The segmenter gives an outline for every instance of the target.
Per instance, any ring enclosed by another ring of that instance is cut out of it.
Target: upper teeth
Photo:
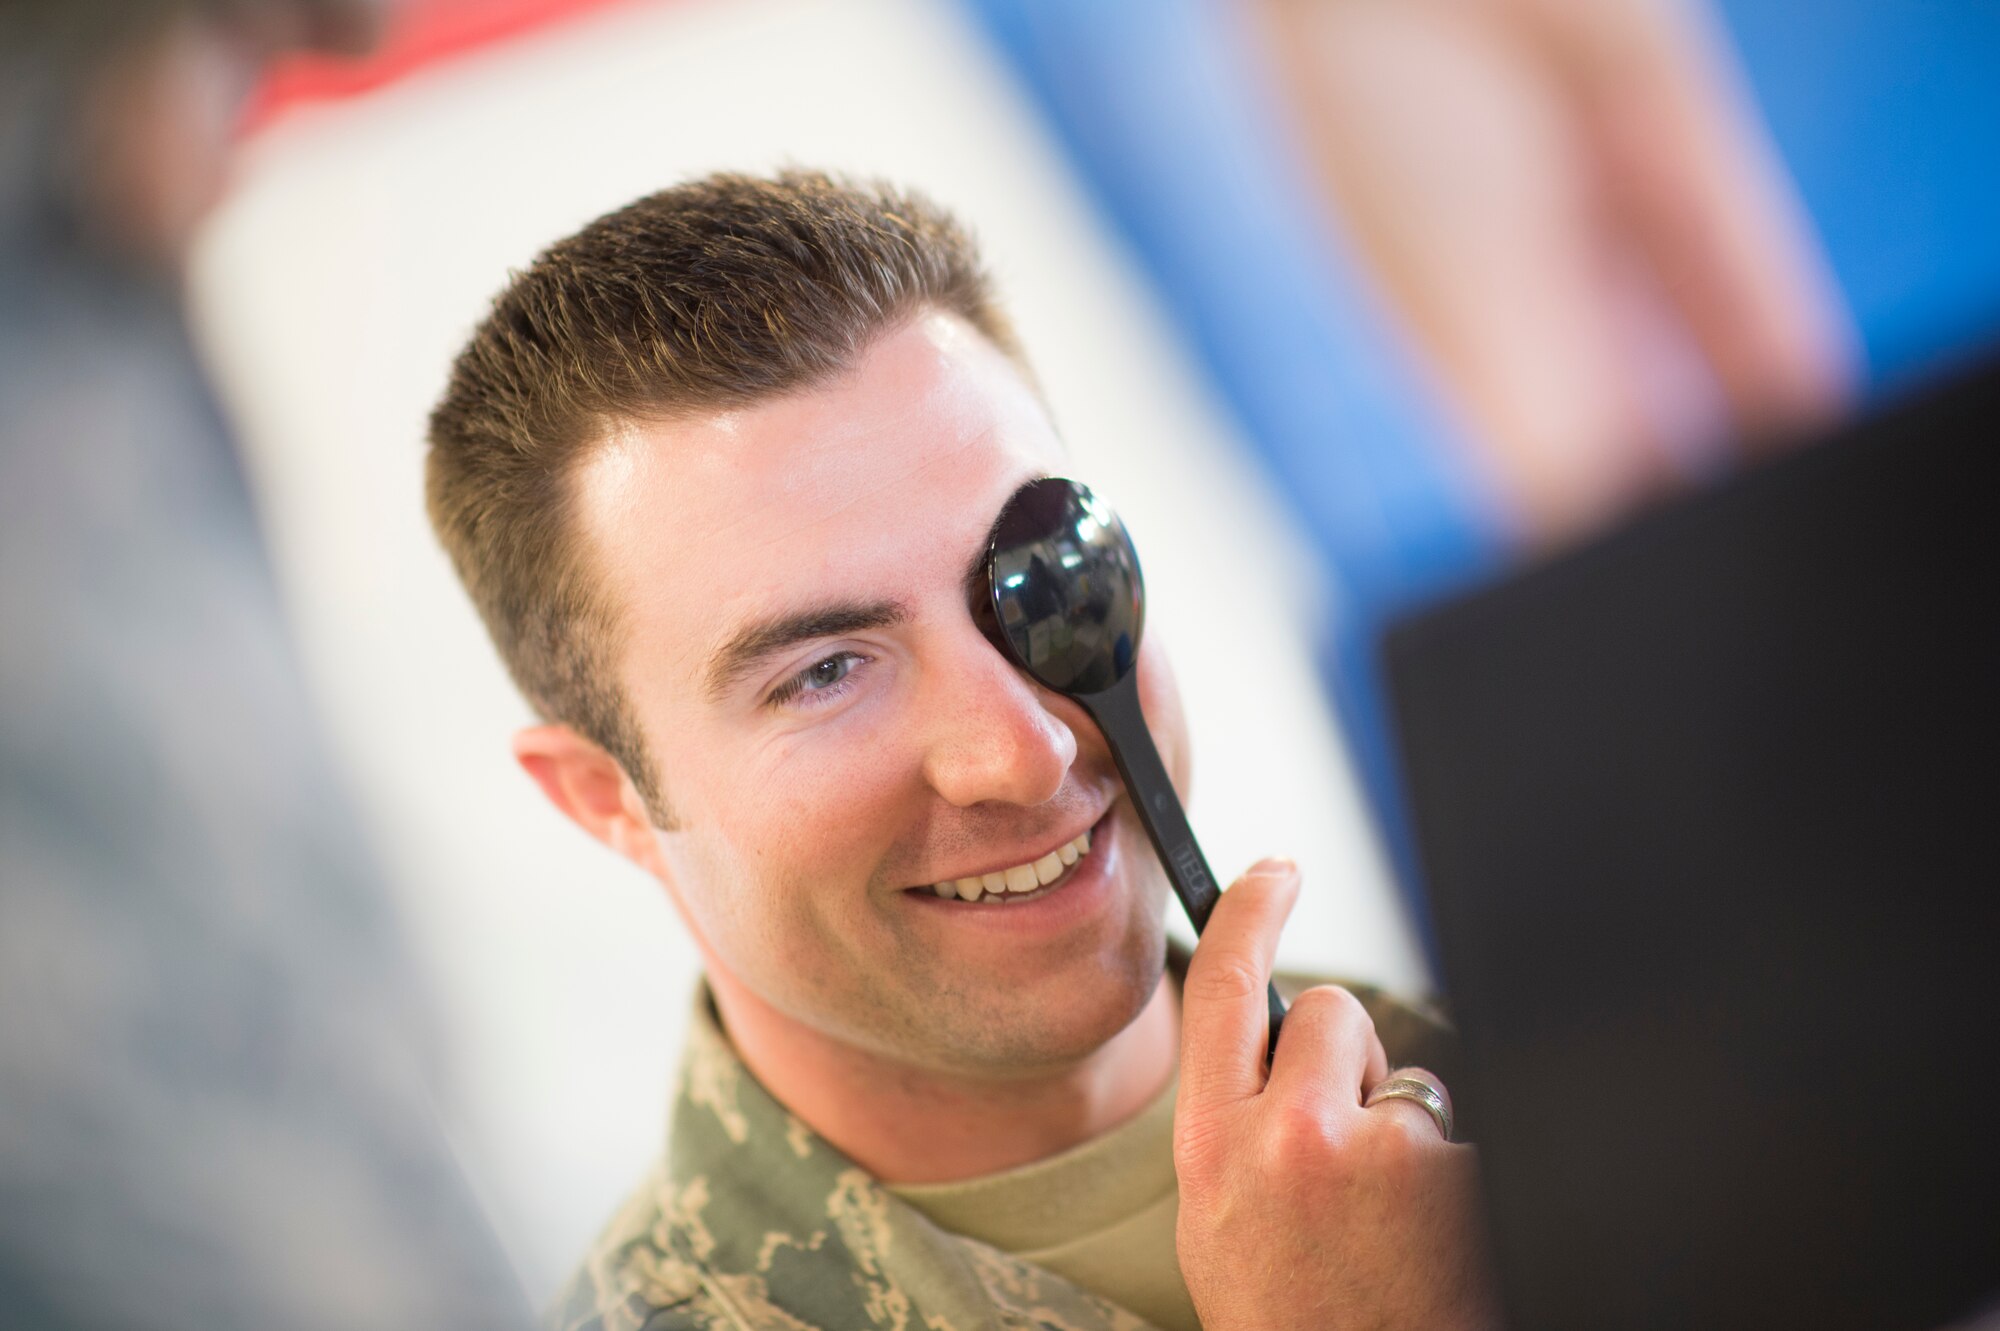
[[[1001,871],[937,883],[932,888],[939,898],[958,897],[969,902],[986,895],[1001,896],[1011,893],[1028,893],[1051,883],[1090,849],[1090,832],[1087,830],[1076,838],[1037,860]]]

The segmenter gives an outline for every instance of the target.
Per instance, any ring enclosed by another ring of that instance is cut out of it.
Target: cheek
[[[1164,648],[1156,634],[1149,633],[1142,643],[1139,668],[1141,704],[1154,739],[1176,788],[1184,801],[1189,797],[1191,783],[1191,753],[1185,717],[1176,680]]]
[[[905,792],[910,764],[896,736],[879,726],[839,725],[749,757],[739,764],[733,779],[738,788],[736,821],[754,824],[756,839],[771,845],[775,855],[784,860],[831,857],[843,864],[873,838],[879,840],[887,823],[882,814]]]
[[[686,819],[691,896],[704,884],[718,885],[696,909],[714,930],[763,947],[789,947],[799,934],[836,926],[838,912],[858,909],[892,847],[898,802],[906,786],[892,746],[830,733],[717,764],[701,774],[699,797],[688,799]]]
[[[836,718],[824,727],[782,738],[690,722],[686,717],[652,717],[646,729],[663,789],[679,826],[660,838],[672,894],[710,960],[743,977],[762,976],[765,990],[788,974],[804,983],[804,969],[823,963],[830,941],[866,930],[871,891],[906,824],[901,803],[907,790],[906,747],[895,744],[884,719],[857,714],[849,725]]]
[[[668,838],[667,860],[673,873],[670,887],[711,965],[717,965],[767,997],[772,993],[774,977],[798,973],[821,950],[830,926],[827,916],[840,896],[823,867],[824,857],[811,854],[805,837],[779,829],[691,822]]]

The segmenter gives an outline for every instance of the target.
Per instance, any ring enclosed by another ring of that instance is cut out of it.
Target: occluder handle
[[[1136,684],[1137,672],[1134,668],[1108,690],[1076,697],[1097,722],[1105,736],[1132,803],[1138,814],[1198,937],[1221,895],[1148,729],[1139,702]],[[1270,1049],[1274,1051],[1286,1009],[1273,985],[1267,992],[1270,1016]]]

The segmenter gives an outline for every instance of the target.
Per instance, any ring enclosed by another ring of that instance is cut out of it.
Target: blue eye
[[[826,699],[838,696],[845,691],[840,687],[855,668],[867,659],[853,651],[840,651],[820,660],[784,681],[766,699],[771,706],[781,706],[794,702],[806,705],[819,705]]]

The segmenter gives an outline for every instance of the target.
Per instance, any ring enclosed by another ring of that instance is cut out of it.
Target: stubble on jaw
[[[942,1075],[991,1084],[1043,1078],[1083,1064],[1137,1019],[1157,992],[1166,968],[1164,887],[1155,893],[1143,879],[1128,909],[1126,928],[1107,956],[1101,941],[1080,935],[1053,952],[1043,952],[1041,981],[1010,992],[991,979],[972,980],[915,930],[888,925],[895,942],[886,960],[873,967],[829,956],[811,971],[817,988],[844,987],[848,995],[837,1014],[823,1011],[790,1014],[889,1069],[900,1069],[911,1078]],[[1086,976],[1085,987],[1070,977]]]

